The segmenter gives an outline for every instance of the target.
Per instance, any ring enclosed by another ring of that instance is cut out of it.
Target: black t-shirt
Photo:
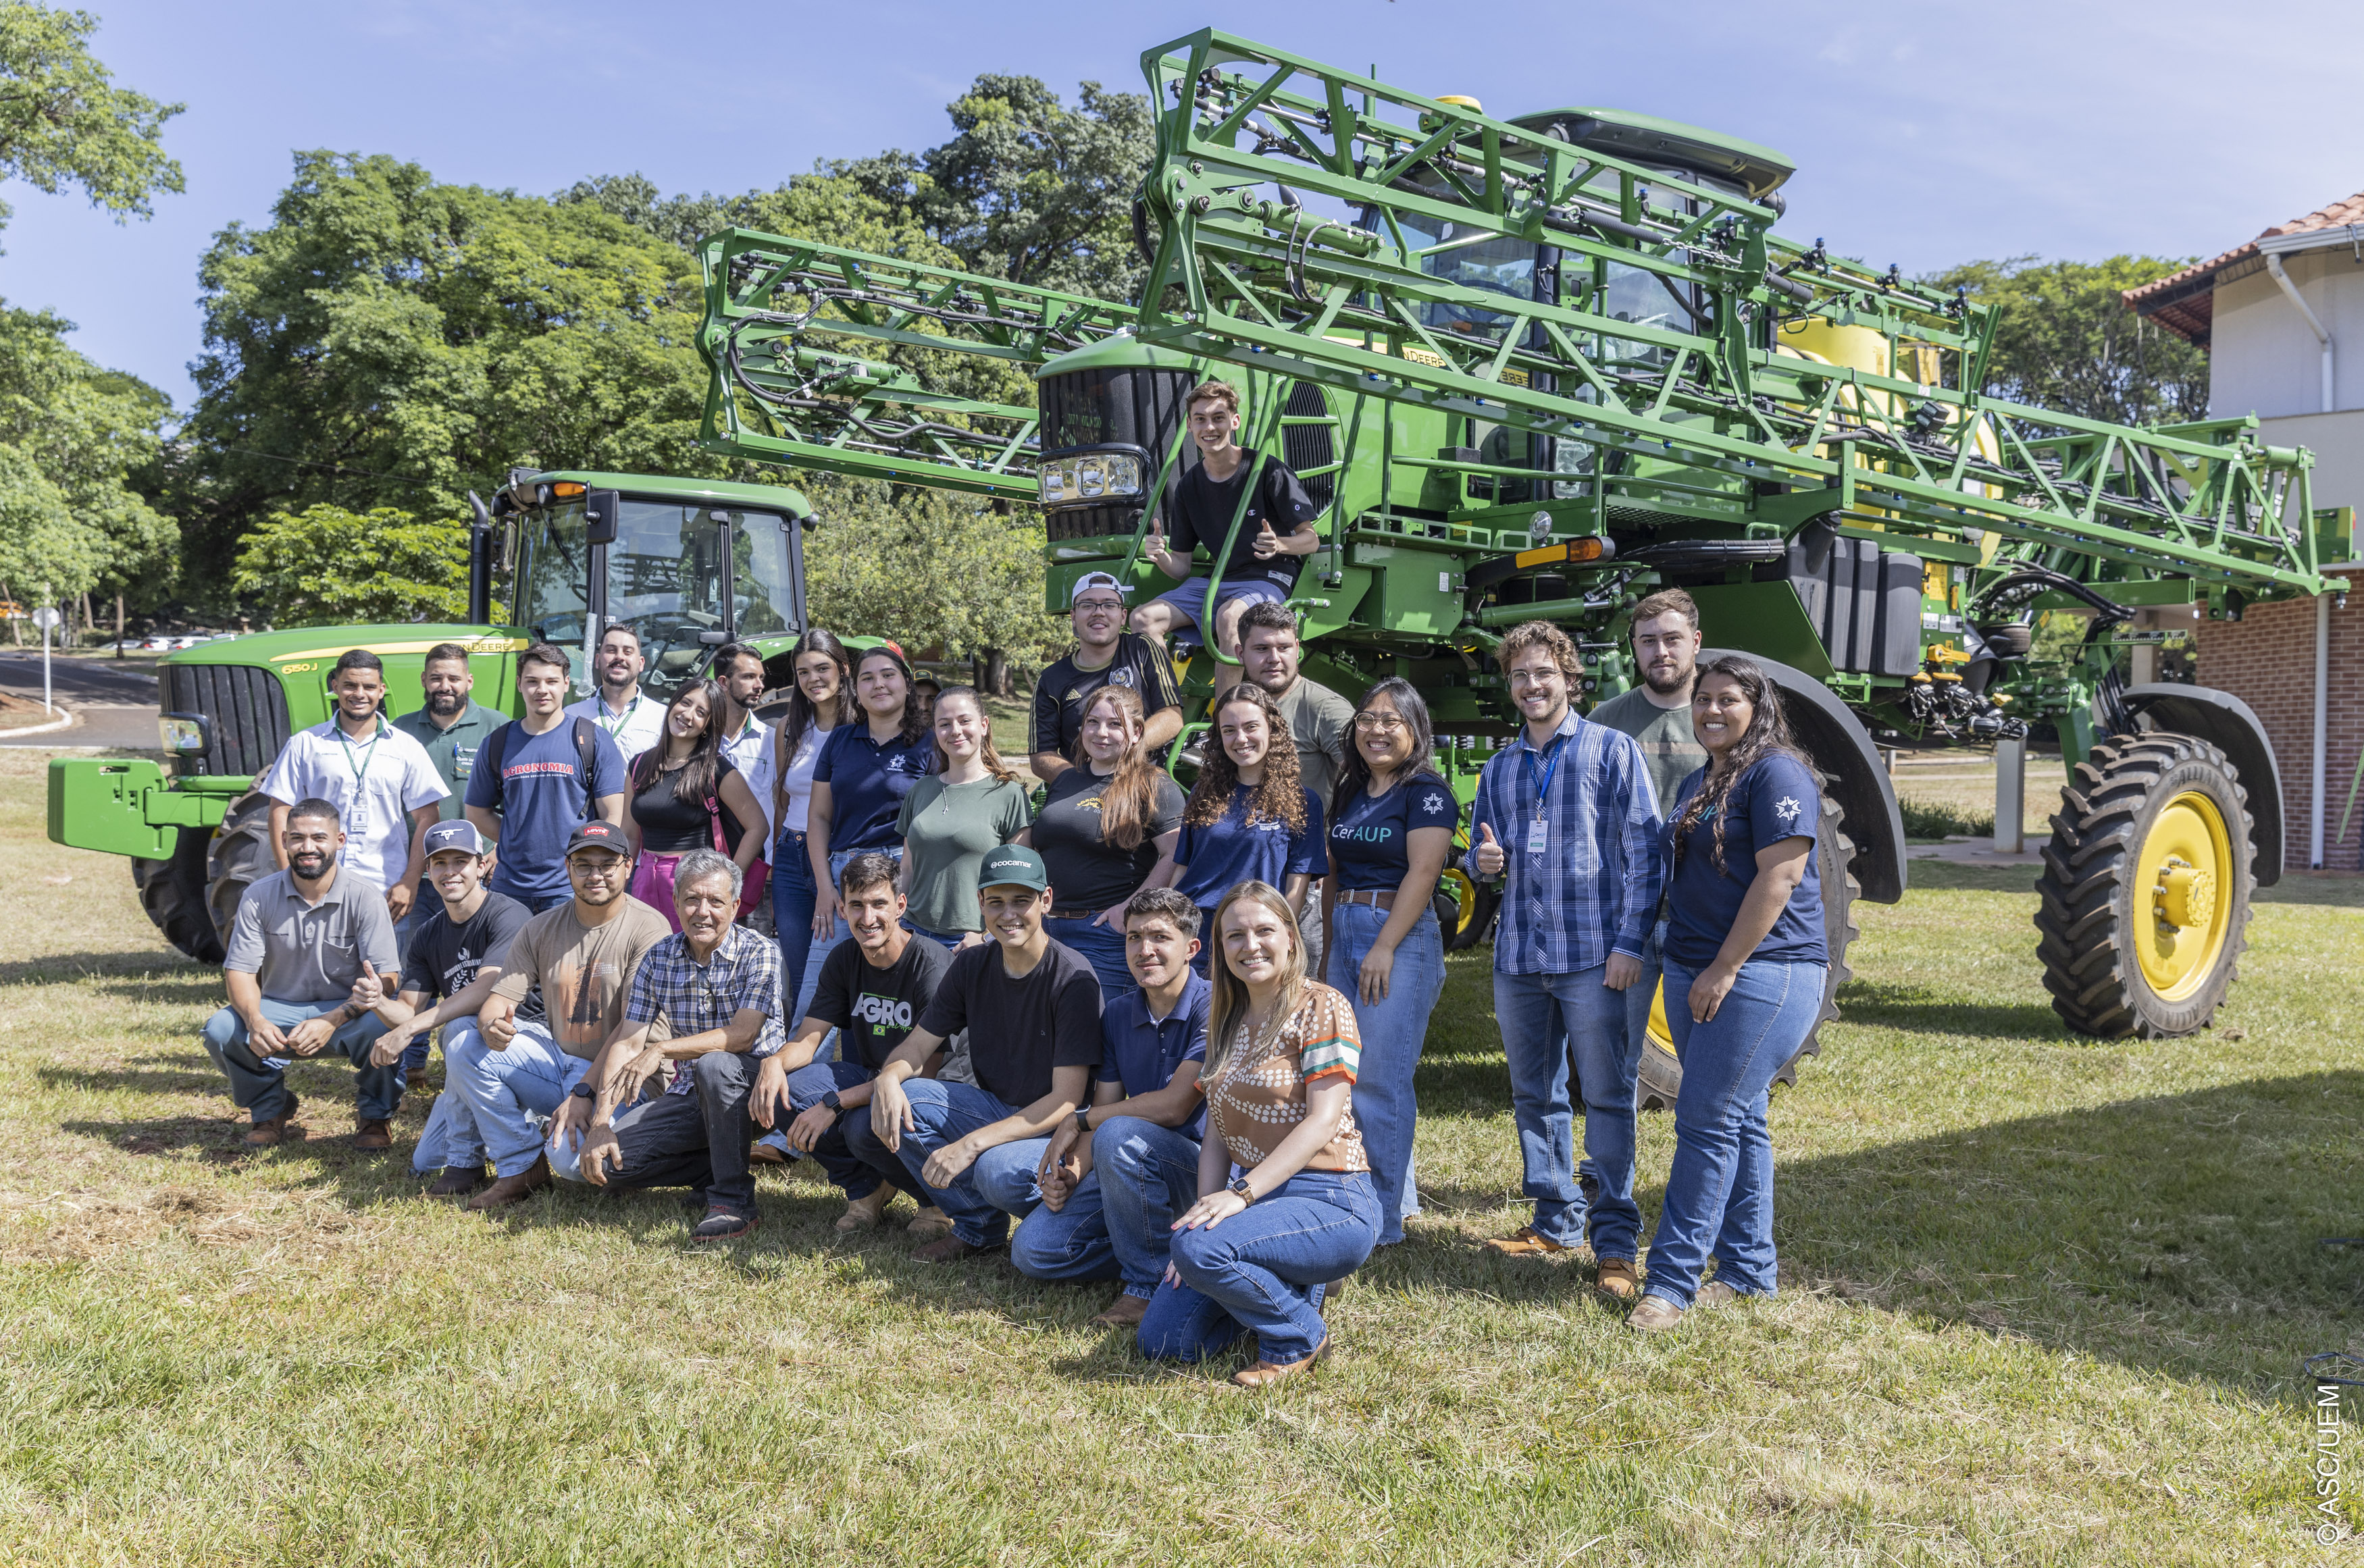
[[[1170,662],[1163,647],[1138,634],[1121,632],[1110,664],[1095,671],[1080,668],[1073,652],[1046,668],[1038,681],[1035,695],[1031,751],[1037,753],[1050,751],[1073,760],[1087,705],[1106,684],[1132,687],[1141,696],[1144,718],[1178,704],[1178,695]]]
[[[1265,464],[1255,496],[1250,500],[1228,560],[1220,564],[1217,576],[1222,582],[1265,579],[1285,593],[1294,588],[1304,558],[1279,554],[1260,562],[1254,555],[1254,539],[1268,517],[1277,535],[1287,535],[1310,524],[1319,511],[1292,471],[1277,459]],[[1178,517],[1170,543],[1174,551],[1187,556],[1199,543],[1211,552],[1222,550],[1256,455],[1243,448],[1241,464],[1226,481],[1211,480],[1203,465],[1191,467],[1176,485]]]
[[[881,1067],[933,1000],[953,962],[953,952],[930,938],[911,936],[897,963],[883,969],[870,963],[855,941],[840,941],[824,962],[808,1015],[839,1028],[851,1046],[848,1054],[874,1073]]]
[[[1066,1066],[1098,1067],[1102,1056],[1100,987],[1087,961],[1072,950],[1052,940],[1042,960],[1023,977],[1013,979],[1006,973],[999,943],[990,941],[957,952],[920,1027],[947,1039],[962,1029],[969,1030],[971,1067],[978,1086],[1012,1106],[1022,1107],[1044,1096],[1051,1089],[1054,1068]]]
[[[686,768],[659,773],[647,788],[634,793],[630,806],[633,819],[640,830],[643,852],[678,856],[697,849],[714,849],[712,819],[703,797],[685,800],[675,790]],[[734,852],[742,829],[734,815],[719,803],[719,793],[724,777],[737,771],[728,758],[722,758],[716,776],[717,809],[721,817],[727,852]]]
[[[445,906],[428,890],[424,890],[432,909],[412,938],[399,984],[400,991],[419,993],[440,1000],[448,999],[474,981],[479,968],[488,962],[502,966],[511,940],[532,916],[521,902],[489,891],[473,917],[455,927]],[[543,1017],[539,991],[530,992],[516,1012],[519,1021],[538,1021]]]
[[[1102,837],[1100,792],[1107,783],[1086,764],[1063,771],[1048,786],[1045,801],[1032,826],[1031,845],[1043,859],[1057,907],[1107,910],[1125,901],[1143,883],[1158,861],[1155,838],[1178,828],[1186,797],[1171,777],[1161,772],[1154,774],[1152,813],[1140,845],[1131,852],[1107,843]]]

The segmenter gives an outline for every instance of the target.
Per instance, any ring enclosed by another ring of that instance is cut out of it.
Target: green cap
[[[1009,844],[996,849],[986,856],[981,866],[978,880],[980,888],[1000,885],[1021,886],[1036,892],[1047,891],[1048,885],[1047,871],[1042,859],[1034,851],[1022,845]]]

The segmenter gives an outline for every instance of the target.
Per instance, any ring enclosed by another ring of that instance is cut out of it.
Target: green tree
[[[49,195],[70,186],[84,189],[95,205],[123,217],[151,216],[150,199],[156,191],[182,192],[182,169],[161,147],[162,128],[184,105],[160,105],[143,95],[112,85],[111,74],[86,47],[100,20],[93,14],[9,0],[0,6],[0,178],[17,178]],[[0,225],[13,210],[0,201]]]
[[[824,475],[801,475],[797,481],[811,495],[822,522],[806,546],[808,595],[816,622],[840,631],[895,637],[909,650],[939,645],[953,657],[1001,651],[1019,667],[1039,667],[1066,633],[1065,621],[1043,613],[1043,530],[1034,510],[1007,516],[989,502],[964,495]]]
[[[397,508],[377,507],[362,513],[318,503],[299,513],[276,512],[247,536],[240,548],[232,585],[238,593],[269,607],[273,625],[286,627],[423,621],[465,623],[468,526],[456,520],[423,520]]]
[[[164,395],[133,377],[103,370],[64,342],[72,325],[52,314],[0,306],[0,579],[19,600],[33,597],[46,583],[53,600],[62,601],[89,591],[125,595],[144,607],[164,592],[173,579],[178,543],[176,528],[134,488],[131,475],[153,464],[171,410]]]
[[[683,254],[590,201],[562,202],[436,182],[426,169],[387,157],[298,153],[295,177],[262,228],[234,224],[219,234],[200,266],[206,350],[194,368],[200,398],[185,430],[189,453],[174,475],[186,517],[190,589],[217,599],[227,590],[241,538],[266,515],[326,504],[358,511],[392,506],[419,516],[465,516],[465,492],[495,484],[513,462],[686,475],[718,475],[726,465],[696,448],[705,375],[694,347],[699,307]]]
[[[652,181],[637,172],[624,175],[591,177],[552,197],[556,205],[588,204],[608,213],[665,242],[687,252],[702,239],[734,221],[727,213],[730,203],[709,195],[664,196]]]
[[[2034,256],[1968,262],[1926,280],[1943,289],[1963,288],[1970,300],[2001,306],[1983,391],[2016,402],[2114,423],[2143,424],[2193,420],[2207,417],[2208,373],[2204,352],[2125,309],[2120,293],[2178,270],[2187,261],[2122,254],[2098,263],[2041,261]]]

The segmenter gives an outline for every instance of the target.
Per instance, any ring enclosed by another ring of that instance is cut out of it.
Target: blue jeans
[[[446,1086],[436,1097],[414,1152],[413,1170],[421,1174],[439,1169],[481,1170],[486,1160],[486,1151],[473,1109],[462,1093],[453,1068],[455,1051],[482,1043],[474,1016],[449,1021],[440,1028],[446,1063]],[[410,1058],[407,1051],[404,1061],[407,1073]],[[412,1049],[423,1050],[423,1039]]]
[[[496,1050],[473,1028],[463,1039],[446,1040],[447,1092],[456,1089],[470,1111],[480,1147],[479,1160],[489,1157],[498,1176],[517,1175],[528,1171],[543,1153],[543,1135],[540,1121],[548,1118],[591,1067],[591,1061],[564,1052],[542,1024],[523,1022],[506,1049]]]
[[[1801,1047],[1820,1014],[1827,973],[1823,964],[1747,961],[1711,1022],[1694,1023],[1685,999],[1698,975],[1669,958],[1664,964],[1669,1025],[1685,1070],[1675,1109],[1676,1150],[1648,1260],[1647,1292],[1686,1308],[1695,1297],[1707,1258],[1718,1260],[1720,1279],[1745,1294],[1773,1294],[1778,1286],[1778,1265],[1772,1231],[1772,1162],[1767,1117],[1771,1082]]]
[[[777,836],[773,850],[769,889],[774,909],[776,939],[782,953],[784,995],[796,1003],[786,1021],[792,1033],[811,996],[805,984],[808,958],[815,942],[810,930],[816,896],[805,832],[787,829]]]
[[[1361,1060],[1353,1095],[1353,1110],[1366,1143],[1382,1215],[1381,1246],[1403,1240],[1403,1221],[1420,1211],[1413,1159],[1417,1108],[1413,1079],[1431,1014],[1441,992],[1444,971],[1440,929],[1433,912],[1424,910],[1395,952],[1388,995],[1375,1004],[1361,1001],[1357,978],[1363,962],[1389,916],[1368,904],[1340,904],[1333,908],[1326,980],[1353,1004],[1361,1038]]]
[[[1195,1202],[1200,1145],[1181,1131],[1134,1117],[1116,1116],[1095,1129],[1092,1140],[1093,1170],[1087,1184],[1098,1183],[1107,1238],[1127,1296],[1151,1298],[1167,1266],[1173,1238],[1171,1223]],[[1042,1218],[1040,1211],[1025,1229],[1031,1230]]]
[[[203,1028],[203,1041],[210,1057],[229,1080],[233,1102],[257,1123],[275,1119],[290,1111],[295,1097],[284,1087],[284,1069],[292,1058],[262,1058],[250,1047],[248,1029],[234,1008],[224,1006],[212,1015]],[[340,1057],[354,1065],[357,1118],[362,1120],[393,1118],[407,1079],[400,1063],[378,1068],[369,1062],[372,1047],[387,1028],[374,1013],[366,1012],[340,1028],[313,1060]],[[259,1006],[263,1018],[283,1031],[341,1006],[343,998],[299,1003],[280,1001],[265,996]]]
[[[825,1095],[871,1083],[874,1073],[857,1062],[816,1061],[787,1074],[785,1097],[774,1109],[774,1133],[785,1149],[785,1129],[794,1118],[820,1104]],[[852,1201],[869,1196],[881,1185],[881,1173],[854,1155],[849,1145],[849,1130],[857,1122],[866,1125],[870,1113],[866,1104],[842,1111],[831,1127],[817,1139],[810,1152],[826,1174]],[[918,1196],[918,1184],[898,1167],[893,1183],[925,1204],[928,1200]]]
[[[917,1128],[902,1131],[898,1150],[888,1150],[873,1131],[867,1110],[847,1130],[850,1151],[884,1176],[898,1165],[922,1201],[942,1209],[953,1221],[953,1234],[973,1247],[998,1245],[1008,1233],[1009,1218],[1028,1214],[1041,1200],[1033,1178],[1048,1139],[1033,1139],[989,1149],[945,1189],[930,1186],[920,1174],[931,1153],[975,1130],[1014,1114],[1016,1109],[976,1085],[913,1077],[902,1084]]]
[[[903,923],[904,929],[913,935],[931,940],[950,951],[958,951],[968,933],[961,932],[939,932],[917,925],[906,919]]]
[[[1141,1351],[1153,1359],[1195,1362],[1219,1352],[1247,1333],[1254,1334],[1262,1360],[1280,1364],[1310,1356],[1328,1337],[1320,1308],[1323,1285],[1360,1268],[1377,1243],[1382,1205],[1368,1173],[1302,1171],[1276,1190],[1221,1224],[1174,1233],[1171,1260],[1181,1284],[1154,1290],[1137,1334]]]
[[[1598,1257],[1633,1259],[1641,1218],[1634,1195],[1636,1082],[1644,1036],[1632,1030],[1631,990],[1622,994],[1604,985],[1606,963],[1571,974],[1494,974],[1495,1008],[1508,1064],[1523,1168],[1522,1192],[1535,1201],[1533,1228],[1547,1240],[1574,1248],[1589,1239]],[[1586,1184],[1578,1184],[1571,1088],[1583,1098]]]
[[[1124,932],[1119,926],[1095,924],[1091,920],[1045,917],[1043,927],[1050,938],[1074,950],[1088,962],[1100,984],[1102,1006],[1105,1011],[1139,988],[1127,966]]]

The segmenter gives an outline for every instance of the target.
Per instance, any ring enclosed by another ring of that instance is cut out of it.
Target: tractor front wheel
[[[2149,733],[2114,736],[2079,765],[2045,850],[2035,923],[2043,937],[2038,949],[2056,1010],[2074,1031],[2099,1038],[2184,1036],[2208,1026],[2234,979],[2249,917],[2253,850],[2246,792],[2222,751],[2191,736]]]
[[[211,837],[206,860],[206,903],[218,943],[225,951],[240,904],[248,885],[277,870],[269,828],[271,798],[257,791],[240,797],[229,808]]]
[[[1848,868],[1857,851],[1852,839],[1844,831],[1844,810],[1825,793],[1823,799],[1814,854],[1823,903],[1829,966],[1821,1012],[1800,1048],[1776,1076],[1775,1083],[1794,1086],[1800,1062],[1820,1051],[1820,1028],[1840,1016],[1835,997],[1841,985],[1853,977],[1846,955],[1859,931],[1851,913],[1861,886]],[[1669,1005],[1682,1005],[1679,997],[1670,1002],[1662,982],[1654,1001],[1644,1047],[1637,1092],[1638,1109],[1672,1109],[1680,1086],[1681,1072],[1666,1011]]]
[[[132,873],[144,911],[169,942],[187,957],[201,963],[218,964],[225,955],[223,943],[209,915],[206,898],[206,868],[209,831],[187,827],[179,830],[173,854],[167,860],[133,859]]]

